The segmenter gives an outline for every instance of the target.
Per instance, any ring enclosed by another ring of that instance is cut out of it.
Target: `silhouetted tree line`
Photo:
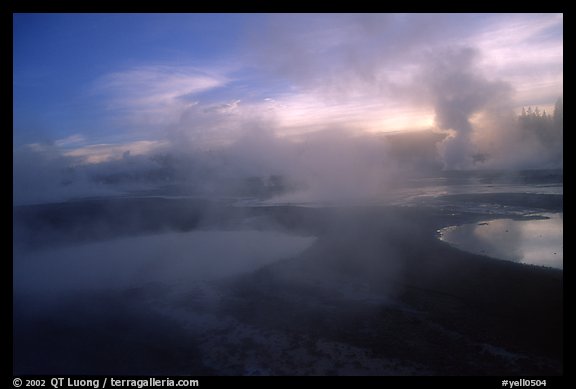
[[[558,142],[562,143],[563,127],[563,99],[559,97],[555,104],[554,112],[552,114],[548,114],[546,110],[540,111],[538,107],[532,109],[532,107],[524,108],[518,119],[519,121],[520,128],[534,136],[543,144],[547,146],[556,146]]]

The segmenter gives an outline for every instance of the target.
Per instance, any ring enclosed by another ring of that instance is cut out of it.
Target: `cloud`
[[[55,145],[61,147],[65,147],[82,143],[84,143],[86,140],[84,136],[80,134],[75,134],[65,138],[59,139],[54,142]]]
[[[562,94],[563,84],[563,14],[523,14],[509,15],[496,15],[491,22],[477,34],[474,40],[470,42],[483,54],[480,63],[487,73],[497,74],[514,86],[517,92],[515,99],[518,105],[536,105],[549,104]]]
[[[354,99],[344,102],[328,101],[316,94],[298,94],[286,95],[278,98],[277,103],[281,104],[283,108],[275,110],[275,114],[282,128],[283,133],[291,134],[321,130],[331,126],[341,128],[346,125],[355,131],[376,132],[386,132],[404,130],[418,130],[431,128],[433,112],[431,108],[421,105],[399,104],[377,97],[370,97]]]
[[[420,93],[421,73],[434,52],[446,52],[455,47],[470,47],[477,55],[473,63],[494,79],[506,74],[506,81],[517,90],[515,108],[533,101],[550,104],[561,93],[562,75],[562,42],[549,32],[562,25],[562,15],[392,14],[311,14],[307,15],[268,15],[263,22],[252,27],[252,33],[244,46],[245,51],[239,62],[228,68],[216,67],[212,70],[181,66],[142,66],[110,74],[99,80],[98,90],[105,92],[108,108],[130,119],[127,125],[170,132],[202,134],[203,139],[211,137],[225,143],[225,136],[235,136],[238,130],[234,121],[239,117],[265,111],[286,134],[316,131],[330,125],[354,127],[368,131],[386,131],[429,127],[436,103]],[[541,38],[547,34],[553,37],[548,39]]]
[[[230,113],[235,111],[238,110],[238,105],[240,104],[241,100],[235,100],[231,102],[218,105],[214,105],[206,108],[204,108],[203,112],[208,113],[213,112],[226,113]]]
[[[94,92],[103,96],[108,110],[121,112],[136,122],[163,125],[173,122],[178,117],[180,112],[190,106],[197,104],[196,98],[200,94],[225,86],[230,80],[225,75],[185,66],[141,66],[129,70],[107,74],[99,79],[94,88]]]
[[[255,60],[265,71],[289,81],[296,87],[307,91],[322,92],[328,99],[364,98],[369,95],[393,98],[397,101],[403,97],[404,86],[411,84],[422,62],[426,60],[427,52],[454,46],[466,46],[475,48],[482,53],[480,64],[489,73],[508,80],[513,86],[520,85],[527,86],[538,77],[555,77],[556,95],[560,94],[563,49],[562,34],[563,19],[561,14],[317,14],[300,17],[277,15],[272,17],[270,23],[275,28],[255,36],[253,46]]]
[[[62,152],[62,155],[68,157],[75,157],[81,163],[88,163],[92,164],[121,159],[129,155],[133,156],[138,155],[149,155],[159,151],[168,145],[168,141],[159,141],[144,140],[118,144],[103,144],[89,145],[68,150]]]
[[[513,14],[494,16],[492,22],[487,24],[469,43],[474,45],[483,52],[486,58],[482,65],[491,66],[495,69],[505,67],[513,67],[522,66],[537,67],[543,64],[549,65],[555,63],[562,63],[563,53],[562,29],[563,23],[563,14]]]
[[[505,167],[536,166],[547,158],[546,146],[536,137],[531,138],[519,130],[514,113],[520,104],[550,98],[549,105],[558,97],[562,86],[561,15],[437,15],[415,14],[383,15],[316,14],[312,15],[272,15],[264,24],[252,26],[252,33],[245,43],[245,52],[234,66],[207,68],[147,64],[107,74],[97,80],[92,91],[103,102],[119,133],[130,133],[117,142],[91,138],[84,132],[56,140],[50,145],[35,142],[26,149],[58,162],[59,168],[84,165],[86,172],[100,170],[111,174],[124,168],[130,163],[144,170],[158,167],[146,160],[159,154],[175,156],[178,179],[189,180],[199,187],[223,188],[226,180],[279,174],[292,177],[316,197],[337,195],[348,196],[385,191],[402,169],[392,157],[387,142],[373,133],[434,127],[450,134],[437,146],[446,168]],[[436,165],[428,153],[422,165]],[[555,148],[562,138],[555,136]]]

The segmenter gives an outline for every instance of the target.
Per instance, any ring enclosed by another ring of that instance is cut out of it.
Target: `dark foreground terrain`
[[[145,199],[90,200],[58,204],[14,208],[15,264],[21,250],[36,250],[85,242],[166,231],[188,231],[200,228],[237,228],[250,219],[250,229],[266,228],[319,237],[313,245],[301,254],[237,276],[198,282],[183,289],[160,283],[103,291],[77,291],[49,303],[30,291],[14,291],[14,374],[312,375],[563,375],[563,271],[519,264],[462,252],[437,239],[436,230],[449,225],[481,220],[485,215],[427,207],[372,207],[320,208],[287,206],[242,208],[194,200]],[[561,196],[512,196],[507,201],[561,212]]]

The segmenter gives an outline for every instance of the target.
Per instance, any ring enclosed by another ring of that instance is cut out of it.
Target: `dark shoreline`
[[[20,207],[14,213],[22,235],[31,224],[40,231],[52,231],[52,236],[27,234],[27,245],[40,249],[48,245],[66,245],[73,242],[171,230],[182,231],[211,226],[233,228],[248,217],[255,220],[251,228],[275,228],[319,237],[315,244],[299,256],[274,263],[255,272],[210,283],[219,296],[215,304],[190,295],[174,296],[170,290],[156,284],[121,292],[78,295],[60,303],[57,310],[34,310],[14,300],[14,374],[139,374],[234,375],[251,374],[242,361],[257,358],[255,374],[487,375],[563,375],[563,271],[502,261],[460,251],[436,239],[436,231],[445,226],[480,220],[487,215],[448,212],[430,207],[382,207],[308,208],[289,206],[240,208],[200,201],[147,199],[134,201],[126,199],[106,202],[68,203],[50,206]],[[192,317],[205,315],[234,324],[222,327],[216,325],[191,333],[181,322],[150,309],[151,301],[164,301]],[[325,349],[322,344],[343,344],[347,350],[362,350],[364,357],[343,357]],[[327,368],[307,370],[299,352],[323,363]],[[543,196],[535,206],[533,196],[527,205],[546,209],[546,204],[561,205],[557,199]],[[289,345],[270,347],[270,334],[287,339]],[[220,349],[221,357],[207,357],[203,351],[207,344]],[[260,330],[260,335],[237,335],[237,327]],[[101,229],[101,223],[108,220],[110,228]],[[379,370],[378,360],[390,367]],[[146,220],[145,228],[136,222]],[[523,203],[517,195],[513,201]]]

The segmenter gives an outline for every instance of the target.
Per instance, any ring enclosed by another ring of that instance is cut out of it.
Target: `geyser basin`
[[[38,295],[39,293],[75,290],[97,290],[138,286],[152,282],[172,285],[224,277],[251,271],[272,262],[299,254],[313,243],[316,238],[290,235],[278,232],[246,230],[226,231],[195,231],[184,233],[171,233],[134,237],[87,244],[22,253],[15,257],[14,266],[14,290]]]
[[[496,258],[527,264],[563,269],[563,213],[558,213],[542,214],[545,219],[518,220],[508,219],[499,219],[476,223],[444,228],[440,232],[440,239],[449,243],[463,250]]]

